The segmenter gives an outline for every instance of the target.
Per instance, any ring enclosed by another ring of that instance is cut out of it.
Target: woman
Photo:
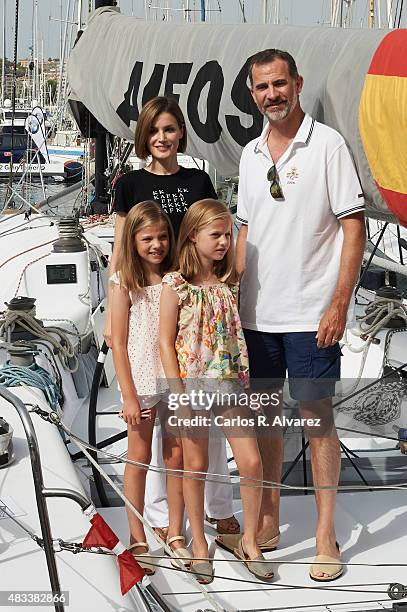
[[[186,211],[196,201],[208,198],[216,198],[216,193],[207,173],[197,168],[184,168],[178,164],[177,154],[186,151],[187,135],[183,114],[175,99],[159,95],[146,103],[138,118],[135,136],[135,152],[138,157],[145,160],[151,155],[151,160],[145,168],[129,172],[120,178],[116,185],[115,200],[116,221],[115,226],[115,241],[109,269],[109,279],[117,270],[118,254],[120,249],[126,215],[133,206],[142,201],[155,200],[169,216],[177,237],[181,222]],[[232,504],[232,487],[228,484],[210,481],[206,486],[207,510],[211,524],[217,524],[218,533],[238,533],[240,529],[239,524],[233,515]],[[145,516],[156,527],[160,537],[165,540],[167,535],[168,515],[165,476],[157,472],[149,472],[147,478],[145,508]],[[223,437],[211,436],[209,453],[210,459],[209,472],[228,474],[225,441]],[[163,466],[161,446],[161,438],[155,426],[152,448],[152,465]],[[111,347],[111,319],[112,287],[109,283],[104,335],[107,344]]]

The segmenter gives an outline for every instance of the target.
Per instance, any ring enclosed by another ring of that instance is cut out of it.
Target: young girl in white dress
[[[123,401],[122,416],[128,427],[128,459],[149,465],[151,459],[151,442],[156,413],[163,408],[162,399],[167,386],[160,359],[158,333],[159,325],[159,309],[162,276],[171,269],[174,255],[174,235],[168,217],[156,202],[145,201],[132,208],[126,217],[124,225],[117,271],[111,278],[113,282],[112,319],[112,343],[114,363]],[[178,558],[185,559],[184,564],[188,565],[189,554],[185,547],[182,533],[184,506],[181,479],[167,474],[167,492],[169,511],[169,525],[167,543]],[[142,522],[128,509],[128,518],[130,530],[130,544],[129,549],[149,575],[155,572],[153,559],[149,555],[149,550]],[[124,474],[124,493],[142,516],[144,505],[146,469],[127,463]],[[179,470],[183,467],[181,442],[177,437],[167,437],[163,441],[163,451],[166,468]]]

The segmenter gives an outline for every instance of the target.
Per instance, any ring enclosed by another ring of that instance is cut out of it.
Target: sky
[[[31,56],[30,48],[33,44],[34,7],[37,6],[38,23],[39,58],[43,55],[45,60],[49,57],[59,58],[68,6],[70,6],[68,21],[77,21],[76,0],[19,0],[18,53],[18,58],[25,58]],[[280,24],[328,26],[331,0],[280,0]],[[244,6],[246,21],[254,23],[261,22],[263,0],[206,0],[207,16],[210,21],[216,23],[239,23],[243,22],[241,5]],[[119,4],[122,13],[142,18],[146,15],[145,6],[181,8],[189,3],[191,20],[200,20],[200,0],[119,0]],[[14,24],[16,0],[0,0],[1,57],[3,53],[3,33],[2,29],[4,8],[5,12],[6,33],[5,38],[7,59],[13,59],[15,28]],[[354,0],[352,17],[352,27],[367,27],[367,12],[368,0]],[[150,8],[147,13],[150,19],[162,19],[165,12],[159,9]],[[172,20],[179,20],[183,18],[182,10],[173,10],[168,13]],[[67,25],[68,39],[72,30],[71,40],[75,40],[77,25]],[[377,6],[381,4],[383,18],[384,12],[385,0],[375,0]],[[346,7],[350,0],[343,0],[343,16],[346,17]],[[406,28],[406,7],[400,24]],[[275,0],[268,0],[270,15]],[[400,4],[398,0],[393,0],[394,7]],[[89,0],[83,0],[83,5],[87,7]]]

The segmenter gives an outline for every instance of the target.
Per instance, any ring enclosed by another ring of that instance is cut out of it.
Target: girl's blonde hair
[[[181,224],[178,242],[177,258],[179,270],[186,280],[190,281],[201,272],[201,264],[195,244],[192,239],[193,232],[198,232],[214,221],[221,219],[227,219],[232,224],[232,218],[228,209],[222,202],[212,199],[205,199],[196,202],[188,208]],[[214,262],[214,272],[219,280],[232,285],[238,281],[238,276],[235,267],[234,242],[232,234],[229,248],[222,260]]]
[[[175,239],[173,229],[170,221],[167,215],[157,203],[153,201],[143,201],[133,206],[127,215],[124,224],[121,246],[119,254],[118,267],[120,274],[120,283],[130,291],[136,291],[146,286],[146,277],[143,262],[138,253],[136,248],[135,239],[136,234],[146,227],[156,223],[164,223],[167,227],[169,239],[169,252],[160,265],[160,272],[162,275],[171,270],[173,265],[175,252]]]
[[[142,159],[146,159],[150,154],[147,144],[150,136],[152,125],[160,114],[165,113],[171,114],[175,119],[178,125],[179,129],[183,129],[183,134],[178,145],[178,152],[181,153],[185,152],[187,144],[187,135],[184,116],[177,102],[174,98],[163,96],[157,96],[148,101],[143,107],[138,118],[135,133],[135,151],[137,156]]]

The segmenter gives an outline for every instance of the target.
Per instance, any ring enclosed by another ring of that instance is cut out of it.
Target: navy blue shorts
[[[282,387],[288,370],[289,386],[291,398],[301,401],[309,401],[327,398],[335,396],[335,384],[340,378],[340,362],[341,352],[339,344],[323,348],[317,348],[316,331],[305,332],[272,333],[243,329],[248,349],[250,372],[253,387],[274,388]]]

